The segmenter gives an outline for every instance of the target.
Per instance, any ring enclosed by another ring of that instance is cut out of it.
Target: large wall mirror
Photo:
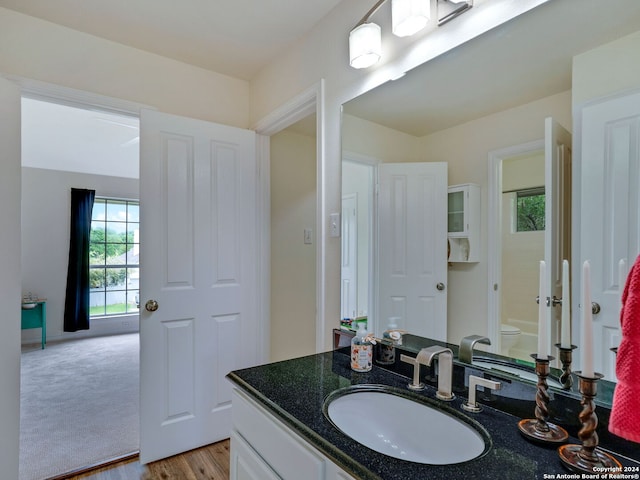
[[[440,256],[446,267],[446,277],[441,281],[446,299],[446,341],[456,344],[466,335],[477,334],[491,336],[493,352],[524,359],[535,351],[536,311],[537,263],[546,255],[538,225],[524,235],[503,238],[500,252],[492,252],[489,242],[514,226],[510,207],[526,196],[535,204],[535,197],[550,187],[539,169],[545,136],[545,120],[550,117],[571,133],[576,128],[575,109],[590,99],[576,99],[574,58],[629,36],[640,45],[640,3],[635,0],[616,0],[612,3],[570,1],[546,3],[425,64],[350,101],[343,105],[342,134],[343,158],[343,206],[354,215],[349,221],[343,207],[343,225],[351,235],[343,240],[343,317],[368,317],[370,329],[380,333],[389,321],[380,310],[379,255],[383,247],[378,240],[381,233],[392,227],[379,219],[376,208],[380,163],[447,162],[447,185],[472,183],[480,186],[480,243],[471,247],[481,249],[479,261],[447,263],[446,250]],[[501,352],[501,326],[504,322],[520,329],[522,341],[513,349]],[[580,245],[580,222],[565,220],[567,238],[572,236],[572,245]],[[615,381],[610,369],[616,358],[612,352],[608,365],[596,364],[596,370],[607,372],[607,379]],[[497,318],[491,302],[502,304],[510,317]],[[490,180],[495,164],[500,176],[501,192]],[[576,276],[581,257],[573,251],[572,277]],[[574,311],[578,301],[579,282],[572,281]],[[511,268],[502,268],[499,283],[494,281],[491,273],[506,263]],[[512,148],[515,153],[495,161],[497,153]],[[580,201],[574,203],[571,211],[580,213]],[[554,272],[561,272],[560,263],[549,267]],[[534,264],[515,268],[514,261]],[[500,211],[492,198],[501,196]],[[571,197],[580,200],[580,187]],[[574,168],[573,185],[580,181]],[[520,146],[530,146],[529,151],[517,151]],[[638,252],[627,254],[632,262]],[[446,220],[440,235],[446,235]],[[632,64],[633,53],[626,52]],[[601,81],[606,82],[607,75],[601,74]],[[573,344],[580,338],[574,332]],[[494,154],[494,167],[489,159]]]

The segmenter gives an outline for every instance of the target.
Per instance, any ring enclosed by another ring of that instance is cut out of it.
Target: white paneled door
[[[582,126],[581,137],[581,164],[580,233],[581,263],[589,259],[591,266],[592,301],[599,304],[601,311],[593,316],[594,328],[594,366],[596,371],[605,375],[606,379],[615,381],[615,355],[609,349],[619,345],[621,339],[620,320],[621,296],[626,274],[640,251],[640,92],[601,101],[584,107],[581,113]]]
[[[144,245],[141,261],[140,349],[141,407],[140,457],[143,464],[229,437],[231,428],[231,390],[225,376],[230,370],[257,364],[259,351],[256,306],[256,175],[255,134],[251,131],[145,110],[141,117],[141,241]]]
[[[548,288],[547,296],[551,299],[555,297],[559,300],[563,296],[562,273],[562,264],[564,259],[570,260],[571,224],[571,210],[570,206],[571,192],[571,173],[572,159],[571,152],[572,136],[568,131],[552,118],[545,118],[545,247],[545,262],[547,266],[547,275],[546,284]],[[558,358],[554,345],[560,341],[561,315],[561,304],[554,305],[549,301],[550,315],[550,341],[549,350],[552,356]]]
[[[384,330],[389,317],[399,317],[398,326],[414,334],[446,342],[447,323],[447,164],[442,162],[427,163],[395,163],[381,164],[379,168],[379,191],[378,198],[379,212],[378,233],[379,243],[378,260],[379,264],[378,307],[379,316],[378,330]]]

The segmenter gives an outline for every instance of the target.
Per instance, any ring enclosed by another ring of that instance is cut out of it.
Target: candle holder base
[[[551,444],[557,444],[564,443],[568,438],[568,432],[563,428],[552,423],[546,422],[541,423],[538,419],[523,419],[518,424],[519,431],[527,438],[536,442]]]
[[[576,472],[592,473],[607,471],[622,471],[622,466],[620,462],[608,453],[596,448],[591,452],[585,452],[584,446],[575,444],[562,445],[558,449],[558,454],[564,466],[570,470]],[[598,468],[598,470],[594,472],[594,468]]]

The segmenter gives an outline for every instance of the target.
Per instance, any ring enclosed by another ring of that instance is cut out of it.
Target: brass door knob
[[[145,305],[145,309],[150,312],[153,312],[157,310],[159,305],[157,304],[159,303],[155,300],[148,300]]]

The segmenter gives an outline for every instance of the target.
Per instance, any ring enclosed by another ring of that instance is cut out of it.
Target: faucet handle
[[[462,408],[467,411],[475,413],[480,412],[481,408],[476,401],[476,387],[481,386],[495,390],[499,390],[502,386],[500,382],[494,381],[485,378],[474,376],[476,375],[469,375],[469,397],[467,402],[462,404]]]
[[[423,390],[425,387],[424,383],[420,382],[420,363],[417,359],[404,354],[400,354],[400,361],[413,365],[414,369],[413,374],[413,379],[412,383],[408,384],[408,388],[412,390]]]

